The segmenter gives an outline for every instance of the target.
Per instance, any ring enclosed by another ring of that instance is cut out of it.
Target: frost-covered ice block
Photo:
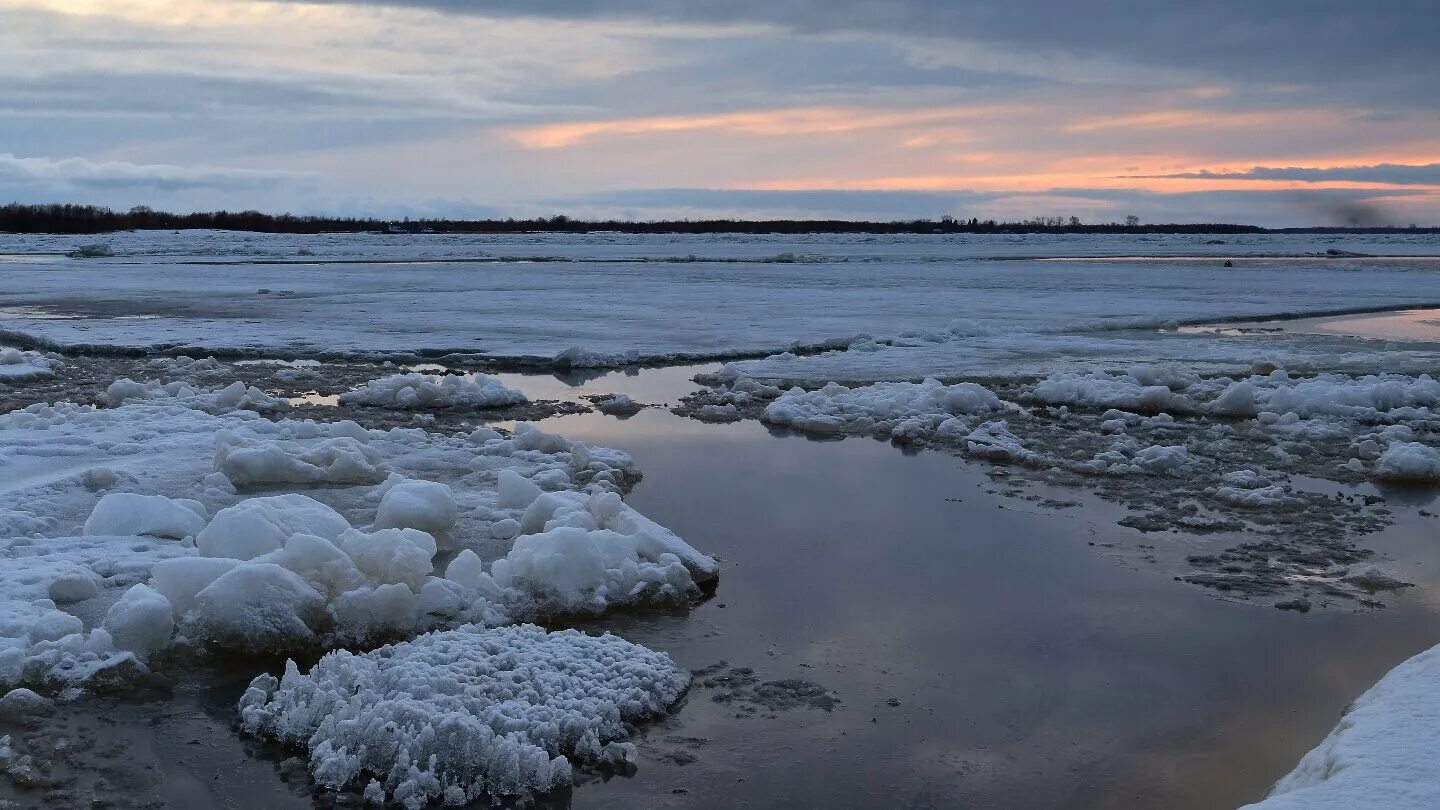
[[[520,391],[507,387],[496,377],[479,373],[459,375],[430,375],[419,373],[404,373],[370,381],[361,387],[341,395],[340,403],[352,405],[366,405],[400,410],[427,408],[465,407],[481,409],[496,408],[525,403],[529,399]]]
[[[573,630],[551,633],[530,624],[485,630],[470,626],[431,634],[362,654],[341,650],[326,655],[305,675],[290,661],[281,680],[266,674],[255,679],[238,704],[244,730],[308,750],[316,782],[337,789],[369,778],[366,797],[417,809],[436,799],[459,805],[485,795],[515,796],[547,791],[571,783],[571,764],[612,760],[631,723],[662,714],[687,690],[690,676],[667,656],[608,634],[596,637]]]
[[[1275,785],[1268,799],[1249,806],[1247,810],[1351,810],[1355,808],[1384,808],[1388,810],[1417,810],[1440,807],[1440,765],[1436,758],[1440,748],[1440,646],[1419,654],[1396,667],[1354,702],[1328,737],[1303,757],[1294,770]]]

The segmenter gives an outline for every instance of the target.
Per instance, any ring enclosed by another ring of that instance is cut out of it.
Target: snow
[[[364,405],[403,410],[463,407],[481,409],[497,408],[526,403],[528,398],[520,391],[507,387],[496,377],[477,373],[458,375],[430,375],[418,373],[405,373],[370,381],[361,387],[341,395],[340,400],[343,404]]]
[[[550,633],[532,625],[485,629],[469,626],[430,634],[361,655],[342,650],[326,655],[305,675],[291,662],[280,680],[268,675],[257,677],[238,704],[244,730],[307,750],[316,782],[336,789],[366,780],[366,796],[417,809],[436,799],[459,805],[487,795],[512,796],[549,791],[572,783],[572,763],[595,763],[628,734],[631,724],[661,714],[688,689],[689,675],[666,656],[607,634],[596,638],[573,630]]]
[[[934,379],[927,379],[920,383],[881,383],[852,389],[833,382],[815,391],[807,391],[797,388],[787,391],[765,408],[762,421],[813,433],[874,432],[900,438],[915,438],[931,435],[947,420],[955,416],[981,414],[1002,410],[1004,405],[992,391],[974,383],[961,383],[947,386]]]
[[[1328,737],[1303,757],[1292,772],[1277,783],[1266,800],[1247,806],[1253,810],[1326,810],[1330,808],[1382,807],[1391,810],[1429,808],[1440,805],[1440,783],[1435,766],[1435,752],[1440,745],[1440,666],[1440,646],[1415,656],[1396,667],[1354,702]]]
[[[209,516],[205,506],[197,501],[186,499],[172,499],[164,496],[114,492],[105,494],[95,506],[83,529],[86,535],[142,535],[178,539],[197,536],[205,529]]]

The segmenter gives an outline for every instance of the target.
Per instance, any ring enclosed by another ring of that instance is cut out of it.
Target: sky
[[[1227,0],[1070,2],[1065,0],[566,0],[0,0],[0,201],[73,202],[179,210],[243,209],[395,217],[569,216],[638,219],[694,217],[895,219],[1077,217],[1086,222],[1245,222],[1265,225],[1440,224],[1440,15],[1434,0]]]

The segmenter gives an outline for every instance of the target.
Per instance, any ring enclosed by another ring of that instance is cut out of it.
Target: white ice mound
[[[154,380],[141,383],[126,378],[112,382],[101,397],[102,403],[111,407],[117,407],[128,402],[156,400],[177,404],[214,414],[221,414],[238,410],[259,411],[283,410],[289,407],[288,400],[272,396],[254,387],[249,387],[238,381],[220,389],[210,389],[194,386],[186,382],[162,383]]]
[[[131,651],[141,658],[169,646],[174,627],[174,617],[171,604],[166,597],[144,584],[137,584],[129,589],[109,610],[103,622],[103,629],[108,632],[117,648]]]
[[[291,649],[315,641],[315,628],[322,626],[325,614],[325,598],[316,589],[295,573],[273,563],[240,563],[197,592],[187,618],[186,632],[197,638],[229,649],[252,650]]]
[[[22,351],[12,347],[2,347],[0,351],[0,382],[11,383],[50,377],[54,375],[54,368],[58,363],[36,352]]]
[[[390,487],[383,496],[378,509],[375,524],[376,528],[413,528],[433,534],[448,531],[454,527],[458,518],[458,508],[453,491],[445,484],[426,481],[404,481]]]
[[[667,656],[608,634],[594,638],[574,630],[549,633],[535,626],[525,625],[484,630],[469,626],[428,635],[359,655],[343,650],[329,653],[305,675],[291,662],[281,680],[266,674],[255,679],[238,704],[244,730],[308,750],[316,782],[334,789],[374,776],[366,796],[416,809],[436,800],[460,806],[483,796],[515,796],[548,791],[572,783],[571,762],[595,762],[627,735],[627,724],[662,714],[688,687],[690,676]]]
[[[1269,798],[1248,807],[1266,810],[1319,810],[1359,808],[1414,809],[1440,807],[1440,774],[1435,765],[1440,744],[1440,646],[1419,654],[1396,667],[1354,702],[1328,737],[1302,758],[1294,770],[1275,785]]]
[[[83,532],[87,535],[144,535],[178,539],[199,534],[206,526],[208,514],[204,506],[196,501],[185,499],[172,499],[164,496],[123,493],[108,493],[101,498],[86,521]]]
[[[477,373],[458,375],[430,375],[419,373],[404,373],[370,381],[361,387],[341,395],[340,400],[343,404],[373,406],[394,409],[410,409],[463,407],[483,409],[522,404],[529,401],[521,391],[506,387],[499,379],[489,375]]]
[[[282,495],[248,499],[218,512],[207,527],[196,536],[196,546],[203,556],[247,560],[282,548],[290,537],[297,534],[315,535],[333,541],[351,528],[345,518],[329,507],[307,496],[291,493]]]
[[[974,383],[961,383],[947,386],[934,379],[927,379],[920,383],[879,383],[854,389],[832,382],[813,392],[796,388],[786,392],[765,408],[761,418],[768,423],[787,426],[801,431],[824,434],[836,434],[848,432],[883,432],[896,438],[912,439],[930,436],[947,420],[957,416],[989,413],[1001,410],[1004,403],[990,390]]]
[[[514,588],[530,596],[543,611],[601,611],[614,605],[646,600],[678,597],[696,591],[698,584],[712,580],[719,574],[716,560],[695,550],[674,533],[648,519],[623,502],[617,493],[604,492],[588,495],[566,491],[540,494],[525,510],[520,521],[520,534],[507,556],[493,563],[491,575],[500,588]]]
[[[306,441],[270,441],[249,439],[227,431],[216,435],[215,469],[223,474],[236,486],[260,486],[272,484],[329,484],[374,482],[383,480],[388,473],[381,454],[365,442],[348,436]]]
[[[1440,451],[1419,442],[1403,442],[1397,441],[1390,444],[1375,464],[1374,475],[1379,480],[1397,483],[1440,483]]]

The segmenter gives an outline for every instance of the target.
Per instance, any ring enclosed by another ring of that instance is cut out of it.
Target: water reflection
[[[1234,336],[1257,335],[1321,335],[1404,342],[1440,342],[1440,309],[1428,308],[1373,313],[1280,320],[1240,322],[1180,327],[1180,332],[1195,334],[1218,334]]]

